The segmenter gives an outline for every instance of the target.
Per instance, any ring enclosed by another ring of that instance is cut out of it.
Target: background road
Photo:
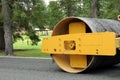
[[[109,69],[97,70],[97,71],[84,74],[72,74],[61,71],[56,65],[54,62],[53,64],[51,59],[42,59],[26,58],[18,58],[4,57],[0,57],[0,80],[120,80],[120,64],[117,65]]]

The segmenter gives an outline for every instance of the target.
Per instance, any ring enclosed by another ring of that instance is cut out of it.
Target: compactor
[[[120,24],[119,19],[120,21],[120,16],[118,16],[118,22],[117,20],[103,19],[91,18],[73,17],[68,17],[63,19],[59,22],[57,24],[54,29],[51,37],[45,38],[42,41],[42,52],[44,52],[50,54],[57,65],[63,70],[70,73],[74,73],[87,72],[91,70],[94,70],[98,68],[107,67],[120,63]]]

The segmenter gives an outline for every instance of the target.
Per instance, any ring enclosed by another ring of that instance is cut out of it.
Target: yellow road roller
[[[42,41],[42,52],[44,52],[50,54],[57,65],[63,70],[70,73],[75,73],[86,72],[95,69],[103,67],[108,67],[116,64],[120,62],[120,22],[118,21],[106,19],[89,18],[75,17],[68,17],[63,19],[59,22],[58,22],[53,31],[52,36],[53,37],[44,38]],[[118,18],[120,18],[119,15]]]

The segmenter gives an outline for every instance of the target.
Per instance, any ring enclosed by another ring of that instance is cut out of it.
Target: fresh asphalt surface
[[[72,74],[64,72],[59,69],[55,63],[54,62],[53,64],[51,59],[47,59],[31,58],[22,58],[6,57],[0,57],[0,80],[120,80],[120,64],[119,64],[108,69],[97,70],[97,71],[81,74]]]

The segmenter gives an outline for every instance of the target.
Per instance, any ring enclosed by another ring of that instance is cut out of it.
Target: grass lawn
[[[39,42],[38,45],[34,45],[34,46],[31,45],[31,41],[26,37],[28,36],[24,36],[25,40],[24,41],[20,40],[19,40],[13,44],[14,48],[14,52],[15,56],[28,57],[50,57],[50,55],[49,54],[45,54],[41,52],[41,43],[42,41]],[[49,36],[40,36],[41,41],[43,39],[41,38],[47,37]],[[3,51],[0,51],[0,55],[3,55]]]
[[[41,52],[41,43],[42,41],[39,42],[38,45],[35,45],[33,46],[33,45],[31,45],[31,41],[27,38],[23,42],[22,40],[19,40],[18,41],[14,43],[14,53],[15,53],[15,56],[22,56],[22,57],[50,57],[49,54],[45,54]],[[40,36],[41,41],[43,37],[44,38],[44,37],[48,37],[48,36]],[[26,36],[27,37],[27,36]]]

